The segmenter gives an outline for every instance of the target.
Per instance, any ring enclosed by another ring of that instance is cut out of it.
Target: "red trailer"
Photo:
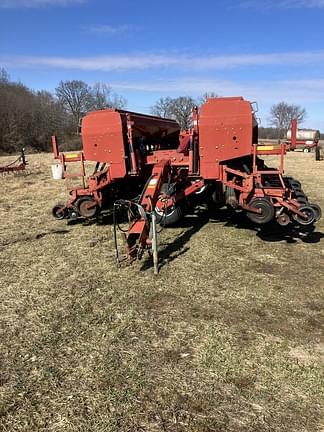
[[[298,129],[297,124],[297,120],[292,118],[291,125],[291,129],[287,131],[287,143],[289,150],[301,149],[305,152],[310,152],[312,148],[316,149],[319,145],[320,137],[320,131],[311,129]]]

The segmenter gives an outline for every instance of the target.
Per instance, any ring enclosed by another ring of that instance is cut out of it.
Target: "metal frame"
[[[17,173],[25,171],[26,167],[28,164],[25,154],[24,149],[22,149],[20,155],[17,159],[10,163],[4,166],[0,166],[0,174]]]
[[[251,214],[261,215],[262,210],[251,204],[255,198],[267,200],[274,209],[274,218],[279,218],[283,211],[292,216],[306,217],[300,209],[302,205],[294,196],[292,189],[284,182],[284,159],[289,146],[285,143],[261,146],[257,144],[255,130],[257,123],[250,103],[241,97],[209,99],[200,109],[194,108],[192,115],[192,128],[188,131],[180,131],[174,121],[140,114],[114,110],[106,110],[86,116],[82,124],[84,151],[69,153],[59,153],[56,138],[52,139],[54,157],[60,160],[64,171],[64,178],[79,177],[83,178],[83,187],[70,190],[71,198],[64,208],[73,208],[80,197],[86,196],[91,198],[88,209],[94,206],[101,207],[107,190],[114,184],[117,188],[122,180],[129,186],[136,179],[141,180],[144,186],[139,199],[132,202],[128,200],[126,206],[134,206],[136,210],[132,215],[126,235],[128,257],[140,257],[145,249],[153,248],[155,265],[157,261],[157,236],[155,210],[166,213],[198,191],[202,191],[210,182],[233,189],[239,206]],[[162,149],[158,140],[170,131],[174,131],[179,134],[179,141],[176,147]],[[267,168],[260,157],[265,155],[276,155],[279,159],[277,168]],[[94,174],[85,179],[85,169],[84,162],[89,159],[97,162]],[[145,151],[139,147],[136,140],[139,136],[148,137],[153,140]],[[80,173],[68,175],[67,166],[71,162],[81,163]],[[174,186],[175,192],[170,195],[161,190],[164,183]],[[250,162],[250,168],[245,168],[243,161],[247,158]],[[271,184],[266,184],[265,178],[274,180]]]

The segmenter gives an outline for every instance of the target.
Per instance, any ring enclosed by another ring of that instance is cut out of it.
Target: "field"
[[[2,189],[0,205],[1,322],[0,431],[174,432],[251,431],[324,431],[324,246],[324,220],[317,223],[314,232],[306,237],[280,230],[257,231],[242,218],[229,219],[224,212],[212,214],[201,208],[186,216],[177,227],[164,230],[160,236],[161,270],[154,278],[148,257],[121,270],[115,267],[111,225],[83,224],[67,225],[66,221],[53,221],[50,207],[67,197],[63,183],[52,180],[50,174],[51,155],[46,154],[28,155],[30,163],[28,175],[0,177]],[[301,180],[308,196],[324,208],[324,161],[315,162],[314,155],[294,152],[287,155],[287,173]],[[0,158],[0,164],[9,158]]]

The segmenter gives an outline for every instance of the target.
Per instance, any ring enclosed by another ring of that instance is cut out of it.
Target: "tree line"
[[[103,83],[96,83],[91,86],[81,80],[64,81],[60,82],[53,93],[43,90],[34,92],[22,83],[11,81],[9,75],[4,69],[0,69],[0,153],[11,153],[18,152],[24,147],[33,151],[51,151],[51,136],[54,134],[58,136],[65,149],[76,148],[80,143],[78,132],[80,118],[89,111],[113,107],[120,108],[126,107],[127,101],[121,96],[113,92],[109,86]]]
[[[51,151],[51,135],[57,135],[64,150],[74,149],[81,145],[78,133],[80,119],[89,111],[115,107],[121,109],[127,107],[127,102],[123,97],[112,91],[111,87],[106,84],[100,82],[90,85],[81,80],[61,81],[53,93],[45,90],[33,91],[22,83],[11,81],[7,71],[0,68],[0,153],[13,153],[18,152],[24,147],[33,151]],[[217,97],[216,93],[210,92],[197,99],[187,96],[160,98],[150,109],[151,114],[161,117],[175,119],[183,129],[188,129],[191,125],[191,114],[194,106],[199,106],[211,97]],[[289,105],[283,101],[271,107],[269,120],[271,127],[265,128],[259,127],[259,135],[261,139],[274,139],[283,138],[290,125],[291,118],[297,118],[299,124],[305,120],[307,114],[305,109],[297,105]]]
[[[306,109],[298,105],[288,104],[283,102],[271,106],[269,119],[270,127],[259,127],[259,137],[262,139],[280,139],[284,138],[287,131],[290,127],[291,121],[293,118],[297,119],[299,126],[306,119],[307,115]],[[151,113],[158,116],[171,118],[176,120],[184,130],[191,126],[191,114],[193,106],[198,106],[205,102],[210,97],[217,97],[216,93],[205,93],[202,97],[196,100],[190,97],[184,97],[172,98],[168,97],[159,99],[151,109]]]

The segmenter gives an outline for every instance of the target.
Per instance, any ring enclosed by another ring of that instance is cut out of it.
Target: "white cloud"
[[[250,82],[244,81],[232,81],[217,79],[203,79],[183,76],[173,80],[158,80],[147,82],[133,82],[129,81],[119,82],[110,81],[109,83],[116,91],[125,93],[128,97],[133,92],[135,101],[137,93],[139,102],[144,94],[176,97],[180,95],[187,95],[195,97],[199,97],[206,92],[214,92],[221,96],[243,96],[246,100],[257,101],[260,109],[258,114],[262,119],[262,125],[267,125],[268,111],[271,105],[280,101],[297,104],[305,107],[309,113],[309,117],[306,122],[305,126],[315,128],[324,129],[324,123],[322,114],[324,103],[324,79],[312,80],[263,80]],[[131,109],[143,111],[143,107],[135,106]],[[149,113],[149,107],[145,107],[145,111]]]
[[[1,57],[0,61],[4,67],[20,67],[18,68],[31,67],[35,68],[42,67],[46,67],[62,69],[69,69],[101,71],[140,70],[162,68],[170,68],[182,70],[221,70],[233,68],[278,65],[283,66],[308,65],[321,64],[324,60],[324,51],[316,52],[296,52],[278,53],[260,54],[216,55],[205,56],[201,55],[171,54],[144,54],[114,55],[87,57],[36,57],[32,56],[14,57]]]
[[[111,82],[112,87],[120,91],[153,92],[171,94],[186,94],[196,96],[200,95],[206,92],[214,92],[222,96],[235,96],[242,95],[248,99],[271,103],[283,100],[300,104],[309,103],[324,103],[324,79],[312,80],[263,80],[251,82],[249,81],[231,81],[219,79],[205,79],[189,77],[180,77],[180,78],[169,80],[157,80],[149,82]]]
[[[233,8],[237,6],[247,8],[270,9],[281,8],[281,9],[304,8],[324,8],[324,0],[244,0],[238,3],[236,1],[232,6]]]
[[[93,33],[104,34],[110,35],[114,35],[122,33],[125,33],[133,29],[133,27],[128,25],[119,25],[115,26],[111,25],[99,25],[88,28],[90,29],[88,30]]]
[[[0,0],[0,8],[10,9],[21,8],[39,8],[49,6],[67,6],[73,4],[79,4],[84,3],[85,0]]]

